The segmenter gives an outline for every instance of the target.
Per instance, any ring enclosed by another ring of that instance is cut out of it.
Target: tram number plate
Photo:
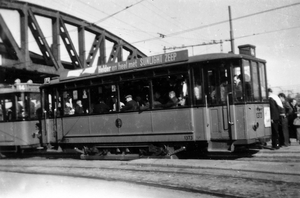
[[[189,136],[184,136],[184,140],[189,141],[193,140],[193,136],[191,135],[187,135]]]
[[[257,114],[256,112],[256,118],[263,118],[263,116],[262,112],[258,112]]]

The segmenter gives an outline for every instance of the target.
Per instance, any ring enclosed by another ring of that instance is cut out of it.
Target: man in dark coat
[[[97,114],[106,113],[110,111],[110,110],[109,106],[106,104],[105,104],[103,99],[101,98],[100,97],[98,101],[99,103],[95,106],[94,111],[94,113],[99,113]]]
[[[285,94],[281,93],[278,95],[282,102],[283,106],[284,107],[280,109],[280,120],[281,126],[279,129],[279,140],[280,145],[288,147],[290,141],[289,136],[288,118],[289,117],[293,114],[293,110],[289,103],[286,101],[286,97]]]
[[[274,94],[273,94],[271,89],[268,89],[269,95],[270,111],[271,115],[271,119],[272,137],[272,147],[275,149],[279,149],[279,130],[280,112],[280,108],[283,108],[282,103],[278,96]]]
[[[138,106],[137,102],[132,99],[132,95],[128,95],[125,97],[127,102],[126,102],[125,106],[121,108],[121,110],[122,112],[127,111],[134,111],[138,110]]]

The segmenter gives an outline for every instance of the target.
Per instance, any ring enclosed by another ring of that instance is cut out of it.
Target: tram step
[[[229,142],[212,141],[209,141],[208,146],[208,152],[233,152],[234,150],[234,144]]]

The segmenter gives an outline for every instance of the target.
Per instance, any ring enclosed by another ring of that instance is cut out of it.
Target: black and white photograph
[[[220,197],[273,198],[296,198],[300,197],[300,0],[107,0],[0,0],[0,198],[77,198],[90,197],[113,198],[216,198]]]

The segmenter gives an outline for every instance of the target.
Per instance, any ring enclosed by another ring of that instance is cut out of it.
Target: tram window
[[[63,91],[63,114],[66,115],[82,114],[86,114],[90,112],[89,99],[89,89],[77,89],[73,90]]]
[[[5,121],[14,121],[16,116],[15,111],[15,106],[13,102],[14,101],[12,97],[12,95],[6,95],[4,96],[4,100],[5,116]]]
[[[267,92],[266,85],[265,70],[265,65],[263,63],[259,63],[259,77],[261,90],[261,94],[263,101],[267,101],[267,97],[266,90]]]
[[[40,98],[40,94],[36,93],[27,93],[24,100],[29,102],[29,106],[27,103],[27,107],[29,107],[29,109],[25,111],[28,113],[30,119],[35,119],[40,118],[42,114],[41,109]]]
[[[107,112],[113,111],[114,107],[113,102],[113,100],[117,98],[117,94],[116,85],[109,84],[107,85],[103,85],[90,88],[90,97],[91,109],[91,113],[96,114],[109,113]],[[115,107],[115,111],[116,109],[118,107]]]
[[[63,114],[66,115],[73,115],[75,112],[73,105],[73,91],[64,91],[63,94]]]
[[[230,82],[229,77],[230,75],[229,68],[225,67],[220,67],[218,64],[215,68],[206,70],[207,80],[208,100],[209,104],[223,104],[226,102],[227,94],[230,88]]]
[[[202,87],[202,75],[201,68],[199,67],[194,67],[194,71],[193,84],[194,98],[194,102],[196,105],[203,104]]]
[[[258,66],[257,62],[251,62],[252,78],[253,94],[255,102],[256,101],[260,101],[259,87],[258,74]]]
[[[183,74],[179,74],[177,75],[173,75],[156,78],[152,79],[153,88],[152,93],[154,94],[153,99],[153,105],[152,105],[154,109],[164,108],[179,107],[186,106],[189,104],[188,81],[187,75]]]
[[[17,93],[16,96],[16,115],[17,115],[16,119],[19,120],[25,120],[26,114],[25,110],[27,107],[26,108],[26,103],[24,101],[24,93]]]
[[[245,92],[246,100],[249,101],[253,101],[252,87],[251,85],[252,79],[250,67],[250,61],[248,60],[243,60],[244,72],[244,74],[242,78],[241,79],[242,83],[244,83],[245,88]]]
[[[127,81],[120,83],[119,87],[120,91],[120,100],[124,105],[125,106],[119,109],[122,111],[131,111],[146,110],[150,109],[150,104],[149,100],[150,92],[150,85],[148,80],[140,79],[142,80],[131,81]],[[129,96],[130,94],[133,101],[133,102],[128,101],[127,96]]]
[[[45,101],[44,107],[46,111],[47,115],[47,117],[52,118],[53,118],[54,115],[53,114],[54,110],[53,112],[53,98],[51,93],[47,93],[48,91],[49,90],[45,90],[45,99],[44,103]],[[58,117],[60,114],[60,109],[58,109]]]
[[[234,86],[233,91],[234,101],[237,102],[243,101],[243,88],[242,83],[240,79],[242,71],[240,66],[239,65],[237,66],[233,66],[233,81],[234,83],[233,88]]]

